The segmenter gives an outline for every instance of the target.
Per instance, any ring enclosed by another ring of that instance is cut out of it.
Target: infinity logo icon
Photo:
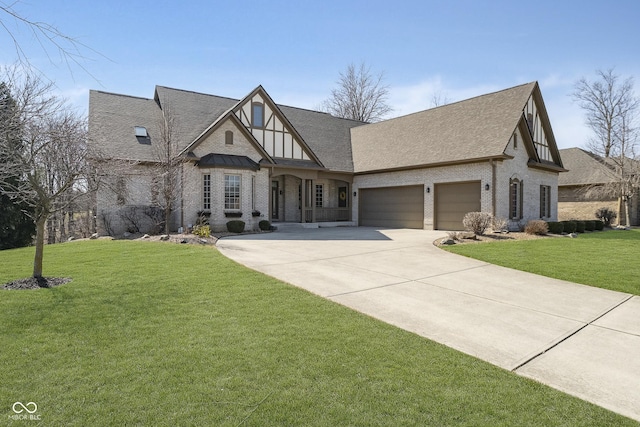
[[[26,405],[20,402],[15,402],[12,407],[12,410],[17,414],[19,414],[26,410],[29,414],[32,414],[36,412],[38,408],[36,403],[34,402],[28,402]],[[18,407],[18,409],[15,408]]]

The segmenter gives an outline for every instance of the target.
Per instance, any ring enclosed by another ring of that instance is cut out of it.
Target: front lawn
[[[551,237],[535,240],[491,242],[493,243],[455,245],[444,248],[451,252],[488,262],[494,264],[569,281],[632,294],[640,295],[640,229],[612,230],[579,234],[579,238]]]
[[[40,421],[28,421],[30,425],[71,426],[131,425],[150,426],[281,426],[405,425],[436,426],[609,426],[638,425],[629,419],[366,316],[236,264],[209,247],[162,243],[119,241],[83,241],[45,247],[45,275],[71,277],[73,282],[55,288],[24,291],[0,291],[0,425],[26,425],[26,421],[12,419],[14,402],[35,402]],[[0,284],[29,275],[33,248],[0,252]]]

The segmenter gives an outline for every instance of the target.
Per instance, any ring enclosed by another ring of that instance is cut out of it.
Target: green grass
[[[495,242],[480,244],[455,245],[445,248],[451,252],[488,262],[494,264],[551,277],[611,290],[640,295],[640,228],[630,230],[613,230],[580,234],[578,238],[549,238],[534,240]]]
[[[340,426],[402,425],[439,426],[604,426],[638,425],[631,420],[420,337],[368,317],[238,265],[208,247],[125,241],[84,241],[45,247],[45,276],[72,276],[73,282],[51,289],[0,292],[0,424],[26,425],[9,419],[13,402],[36,402],[41,420],[28,425],[67,426],[202,426],[271,425]],[[0,283],[29,275],[33,249],[0,251]]]

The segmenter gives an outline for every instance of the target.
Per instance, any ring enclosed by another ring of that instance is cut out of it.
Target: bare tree
[[[48,218],[54,213],[64,209],[80,195],[86,193],[88,180],[85,180],[87,147],[86,142],[86,121],[67,106],[65,102],[52,94],[53,83],[46,83],[38,75],[18,73],[14,68],[6,71],[3,79],[9,88],[16,102],[15,114],[21,140],[21,144],[7,144],[4,140],[0,140],[0,157],[7,160],[0,167],[0,191],[12,199],[24,203],[33,208],[31,215],[36,225],[36,247],[34,261],[33,278],[42,279],[42,272],[45,226]],[[17,182],[6,177],[19,176],[24,177]]]
[[[52,49],[71,72],[72,64],[78,67],[88,74],[91,75],[82,63],[87,59],[85,52],[90,51],[97,54],[93,49],[61,31],[56,27],[48,23],[32,20],[18,12],[15,6],[21,2],[17,0],[8,4],[0,2],[0,26],[9,36],[13,42],[18,62],[26,69],[35,69],[29,58],[29,54],[25,50],[23,43],[19,38],[20,33],[29,33],[49,58],[50,62],[55,62],[50,53]]]
[[[393,110],[387,103],[389,87],[383,84],[384,74],[372,75],[369,66],[362,62],[357,69],[354,64],[350,64],[344,73],[340,72],[340,77],[337,83],[338,87],[331,92],[331,97],[322,103],[321,109],[335,116],[366,122],[373,122],[380,121]]]
[[[445,95],[447,94],[443,94],[441,90],[438,90],[433,93],[431,100],[431,106],[433,107],[437,107],[445,105],[450,103],[452,101]]]
[[[177,129],[177,120],[176,115],[170,103],[166,102],[162,102],[162,108],[155,127],[159,136],[151,141],[154,151],[156,162],[154,177],[154,181],[152,185],[153,204],[159,206],[164,212],[164,230],[165,234],[169,234],[171,215],[175,210],[175,206],[181,181],[181,173],[184,159],[180,152]]]
[[[587,147],[593,152],[608,158],[624,136],[630,129],[628,125],[636,113],[640,101],[634,96],[634,85],[631,77],[621,81],[619,76],[614,73],[613,68],[606,71],[598,70],[596,80],[590,81],[583,77],[576,83],[572,97],[585,112],[586,122],[594,134]],[[625,120],[628,128],[623,129]]]
[[[635,95],[633,79],[629,77],[621,81],[619,76],[610,69],[606,71],[597,70],[598,79],[591,82],[582,77],[576,84],[573,97],[585,112],[587,124],[594,134],[588,145],[589,150],[600,157],[610,178],[610,182],[602,185],[594,185],[587,188],[587,194],[617,197],[619,201],[618,218],[622,219],[623,209],[626,225],[630,225],[631,199],[640,191],[640,164],[637,157],[638,130],[636,126],[640,101]]]

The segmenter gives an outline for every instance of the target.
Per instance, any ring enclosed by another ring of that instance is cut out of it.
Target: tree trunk
[[[625,214],[626,226],[629,227],[631,226],[630,217],[630,207],[631,209],[630,202],[631,198],[630,197],[626,197],[625,200]]]
[[[38,279],[42,277],[43,253],[44,245],[44,237],[46,221],[46,216],[39,216],[36,222],[36,240],[34,262],[33,277]]]
[[[170,230],[170,226],[169,222],[171,217],[171,209],[170,207],[166,207],[164,210],[164,218],[165,222],[164,227],[164,233],[168,235]]]

